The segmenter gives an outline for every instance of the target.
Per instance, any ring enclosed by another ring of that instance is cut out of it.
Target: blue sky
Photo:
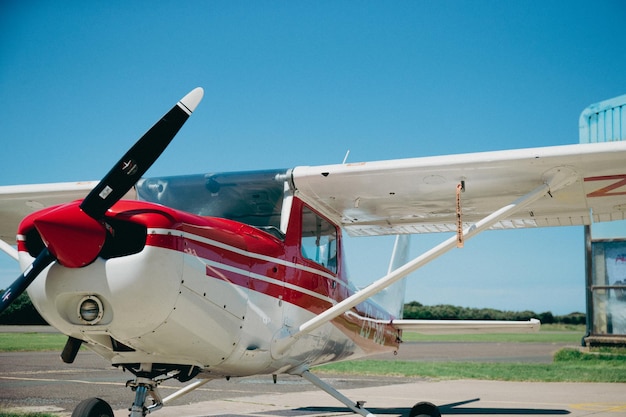
[[[315,1],[260,1],[60,2],[4,0],[0,5],[0,124],[2,141],[0,185],[100,179],[133,142],[182,96],[197,85],[205,88],[205,98],[174,142],[146,175],[153,176],[339,163],[350,149],[349,162],[578,143],[578,117],[586,105],[626,93],[626,49],[623,30],[626,8],[624,1],[481,1]],[[569,228],[487,232],[412,275],[405,298],[428,304],[442,303],[513,310],[527,309],[562,314],[585,309],[583,228]],[[347,239],[350,272],[362,285],[384,274],[392,243],[391,238]],[[20,271],[7,256],[0,256],[0,287],[6,287]],[[412,252],[419,253],[448,238],[444,235],[414,236]]]

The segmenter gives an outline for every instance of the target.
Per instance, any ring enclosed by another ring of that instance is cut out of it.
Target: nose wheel
[[[114,415],[111,406],[105,401],[99,398],[89,398],[79,403],[72,413],[71,417],[113,417]]]

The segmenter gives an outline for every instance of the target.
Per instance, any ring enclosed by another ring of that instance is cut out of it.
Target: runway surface
[[[444,415],[501,416],[548,416],[552,415],[620,417],[626,416],[626,384],[542,383],[499,382],[489,381],[439,381],[430,379],[393,377],[360,377],[321,374],[321,377],[354,401],[367,400],[365,407],[376,414],[395,416],[405,415],[417,401],[429,401],[438,405]],[[57,352],[32,352],[28,353],[0,353],[0,409],[17,408],[24,411],[47,411],[69,416],[74,407],[83,399],[96,396],[101,397],[111,404],[117,417],[126,417],[134,395],[124,384],[134,376],[113,367],[92,352],[81,352],[74,364],[66,365],[59,360]],[[288,417],[331,416],[351,413],[333,398],[299,377],[281,375],[275,385],[269,376],[236,379],[212,381],[195,391],[174,401],[155,413],[155,417],[221,416]],[[563,346],[549,344],[469,343],[408,343],[403,345],[398,356],[384,355],[385,360],[437,360],[522,362],[550,362],[552,353]],[[175,381],[167,381],[159,387],[164,397],[183,386]]]

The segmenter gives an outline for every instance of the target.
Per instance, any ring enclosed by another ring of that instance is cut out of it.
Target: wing
[[[485,320],[394,320],[392,323],[396,328],[405,331],[413,331],[422,334],[465,334],[488,333],[527,333],[539,331],[541,325],[539,320],[535,319],[531,319],[527,321],[507,321]]]
[[[296,168],[292,172],[292,186],[299,197],[342,226],[352,236],[457,231],[456,190],[458,184],[464,184],[464,190],[461,194],[462,218],[465,227],[481,219],[529,192],[546,181],[557,169],[569,172],[573,178],[568,185],[533,203],[525,209],[498,222],[493,228],[516,228],[573,225],[586,225],[592,222],[626,219],[626,142],[608,142],[468,154]]]
[[[0,186],[0,239],[9,242],[15,242],[16,232],[19,224],[26,215],[43,208],[72,201],[83,198],[99,183],[96,181],[88,181],[86,182],[76,182],[7,186]]]

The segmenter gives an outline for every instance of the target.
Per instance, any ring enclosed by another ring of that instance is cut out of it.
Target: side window
[[[319,216],[306,207],[303,207],[302,216],[301,252],[304,257],[320,264],[333,272],[337,272],[337,232],[335,226]]]

